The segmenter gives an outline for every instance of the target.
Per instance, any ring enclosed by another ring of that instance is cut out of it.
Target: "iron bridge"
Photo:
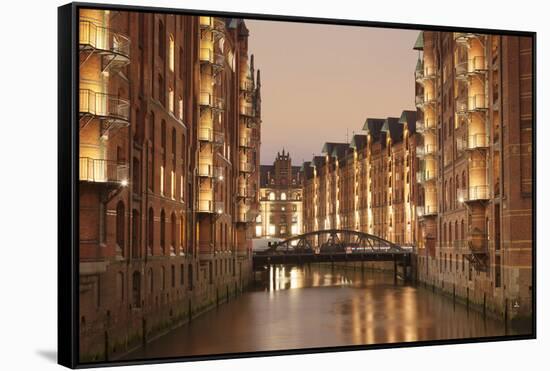
[[[304,233],[273,244],[267,249],[263,251],[257,251],[253,253],[253,262],[254,270],[261,270],[272,264],[288,264],[350,262],[375,261],[394,261],[394,273],[398,275],[398,266],[402,267],[403,277],[409,279],[411,274],[411,257],[413,253],[412,248],[403,247],[374,235],[358,231],[341,229],[329,229]]]

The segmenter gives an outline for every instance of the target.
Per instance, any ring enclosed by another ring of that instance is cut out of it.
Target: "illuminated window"
[[[169,102],[169,108],[170,112],[174,113],[174,92],[172,87],[169,87],[169,96],[168,94]]]
[[[269,200],[275,200],[275,194],[272,192],[270,192],[269,195]]]
[[[172,72],[174,71],[175,59],[175,46],[174,39],[173,35],[170,34],[169,39],[169,67]]]
[[[178,117],[182,122],[183,120],[183,98],[180,96],[178,100]]]
[[[275,226],[273,225],[269,225],[268,234],[270,235],[274,235],[275,233]]]
[[[256,236],[261,236],[262,232],[262,227],[260,226],[256,226],[256,228],[255,232]]]
[[[183,202],[184,198],[184,178],[182,174],[180,177],[180,198]]]
[[[164,166],[160,166],[160,193],[163,197],[164,195]]]
[[[286,193],[282,192],[284,193],[281,193],[281,200],[286,200],[287,196],[286,198]]]
[[[294,236],[295,235],[299,233],[298,229],[298,225],[296,224],[292,224],[291,228],[291,232]]]
[[[171,198],[174,199],[175,199],[176,189],[175,172],[173,171],[171,171],[171,180],[170,178],[171,184]]]

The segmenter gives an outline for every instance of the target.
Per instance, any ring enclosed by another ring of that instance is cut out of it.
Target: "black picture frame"
[[[536,66],[537,32],[480,28],[454,27],[434,25],[380,22],[343,19],[337,19],[215,11],[74,2],[58,7],[58,319],[58,363],[69,368],[82,368],[194,361],[334,352],[471,343],[536,339],[537,330],[536,237],[536,181],[533,184],[532,266],[533,300],[532,334],[460,339],[453,339],[353,346],[341,346],[307,349],[294,349],[228,354],[214,354],[203,356],[172,357],[168,358],[86,363],[81,363],[78,356],[79,330],[78,307],[79,253],[78,249],[79,227],[78,212],[79,208],[78,191],[78,154],[79,142],[77,125],[78,119],[78,10],[84,8],[144,12],[230,17],[259,20],[370,27],[438,31],[460,31],[530,37],[533,41],[533,98],[532,102],[533,126],[533,176],[536,180],[536,112]]]

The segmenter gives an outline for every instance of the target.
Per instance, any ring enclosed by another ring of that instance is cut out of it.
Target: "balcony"
[[[211,161],[211,158],[199,158],[198,175],[200,177],[212,178],[216,177],[219,173],[223,174],[223,168],[219,166],[215,166],[207,163],[201,163],[205,160]]]
[[[212,63],[214,59],[214,54],[212,49],[208,48],[200,48],[199,57],[199,61],[202,63]]]
[[[252,163],[246,162],[240,162],[239,167],[239,171],[243,173],[253,173],[254,171],[254,166]]]
[[[489,200],[489,190],[487,185],[480,185],[478,186],[472,186],[466,189],[459,189],[457,192],[457,198],[459,202],[471,202]]]
[[[239,146],[242,148],[248,149],[252,149],[256,147],[255,146],[256,142],[254,138],[250,136],[243,136],[239,138]]]
[[[128,164],[119,162],[101,159],[95,159],[87,157],[79,157],[79,180],[83,182],[102,183],[109,183],[123,185],[127,185],[129,172],[128,171]]]
[[[199,24],[201,29],[211,29],[213,26],[213,17],[200,16],[199,19]]]
[[[486,60],[484,56],[476,56],[468,60],[468,73],[473,74],[483,73],[487,71],[487,65]]]
[[[435,79],[437,75],[437,71],[435,67],[436,66],[425,66],[424,69],[424,79]]]
[[[237,192],[238,197],[243,198],[254,198],[256,194],[256,192],[254,188],[250,186],[240,186],[242,187],[238,187],[238,194]]]
[[[432,205],[429,205],[425,206],[416,206],[417,214],[420,217],[426,217],[433,216],[437,215],[437,207],[436,207]]]
[[[424,78],[424,71],[423,62],[420,66],[419,65],[415,71],[415,80],[418,82],[422,82]]]
[[[435,155],[436,151],[436,146],[433,144],[424,144],[426,145],[421,145],[417,146],[416,151],[417,157],[423,158],[421,157],[431,156]]]
[[[116,96],[103,93],[99,93],[88,89],[79,89],[79,114],[81,118],[88,118],[88,120],[95,118],[107,121],[108,125],[108,129],[120,128],[129,126],[129,112],[130,104],[128,100],[122,99]]]
[[[460,61],[462,62],[458,62],[455,66],[455,75],[457,79],[461,79],[463,80],[467,78],[468,76],[468,62],[466,61]]]
[[[222,214],[224,211],[224,206],[223,202],[218,201],[214,201],[206,199],[199,199],[197,203],[197,211],[201,213],[211,213]]]
[[[435,171],[422,170],[418,170],[416,176],[417,174],[417,183],[423,183],[435,180],[436,176],[434,175],[436,175]]]
[[[242,105],[240,109],[240,113],[242,116],[251,117],[255,117],[255,113],[253,107],[250,105]]]
[[[117,69],[125,66],[130,63],[130,40],[128,36],[105,27],[99,26],[92,22],[87,20],[80,20],[79,25],[79,51],[89,53],[88,57],[93,53],[97,53],[102,56],[102,71]]]
[[[244,208],[240,208],[237,214],[237,219],[236,221],[240,223],[250,223],[254,222],[255,218],[256,218],[257,212],[256,210],[248,209],[248,207]]]
[[[423,108],[422,107],[424,103],[424,97],[423,93],[422,93],[415,95],[415,103],[416,107],[421,108]]]
[[[253,81],[249,78],[245,78],[241,83],[240,86],[240,90],[244,92],[252,93],[254,90],[254,85]]]
[[[470,150],[479,149],[483,149],[488,148],[489,143],[489,139],[488,135],[482,134],[474,134],[468,136],[467,145],[466,149]]]
[[[483,94],[477,94],[468,97],[468,111],[470,112],[483,111],[488,109],[487,100],[485,95]]]
[[[225,141],[225,137],[223,131],[217,130],[210,128],[199,128],[198,137],[199,141],[205,142],[212,143],[216,145],[222,145]]]
[[[423,120],[418,120],[416,123],[416,130],[417,132],[422,134],[423,133],[433,132],[436,128],[435,120],[431,118],[426,118]]]

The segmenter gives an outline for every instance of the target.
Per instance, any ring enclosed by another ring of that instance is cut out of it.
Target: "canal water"
[[[313,264],[309,266],[277,266],[256,277],[255,287],[232,301],[202,315],[190,323],[177,328],[127,355],[124,359],[137,359],[260,351],[399,342],[493,336],[528,333],[528,329],[506,329],[504,323],[477,312],[427,289],[394,282],[392,274],[365,270],[334,267],[327,265]]]

